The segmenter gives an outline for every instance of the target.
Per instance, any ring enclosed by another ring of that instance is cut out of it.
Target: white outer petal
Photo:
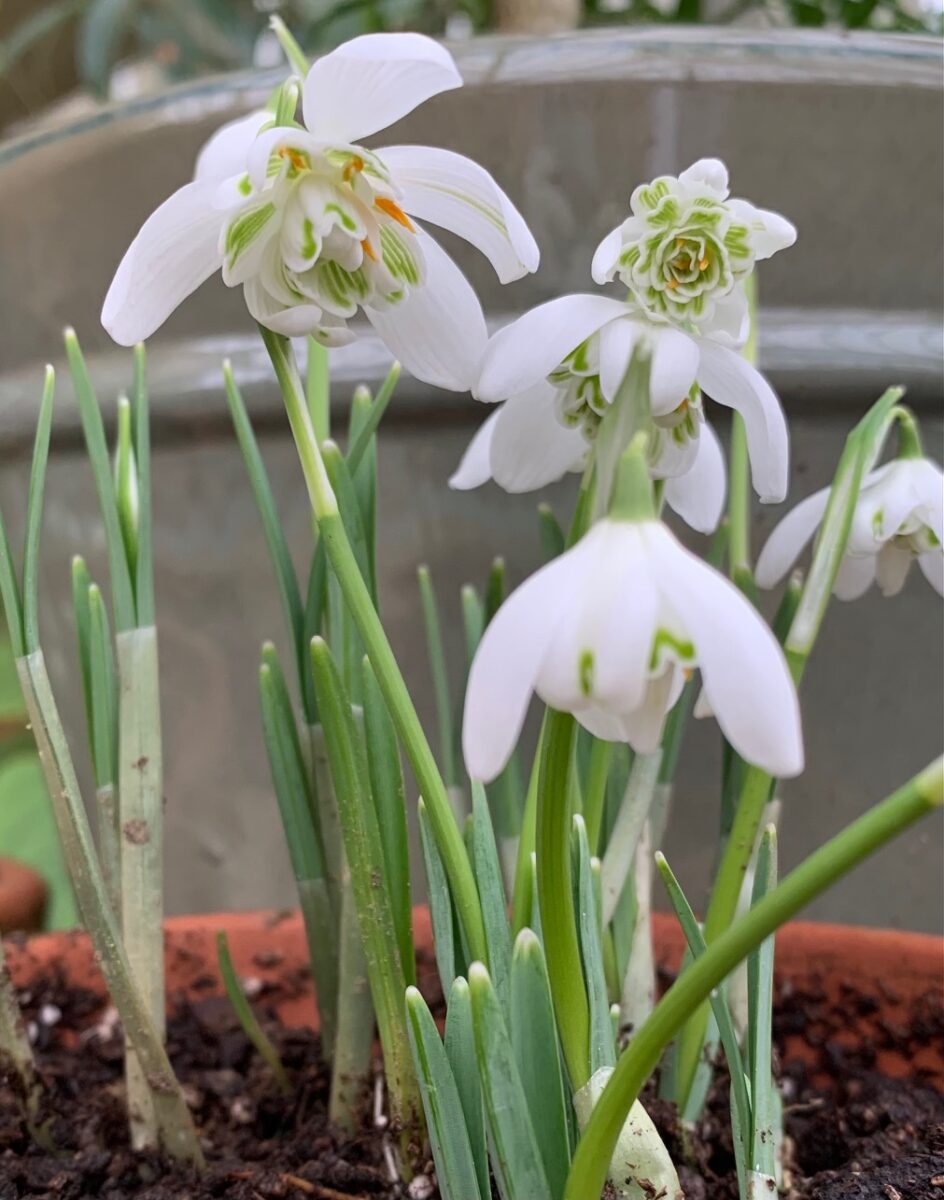
[[[565,616],[580,581],[579,568],[575,571],[571,551],[546,565],[511,594],[486,628],[471,667],[464,706],[462,739],[465,764],[470,777],[488,783],[504,768],[519,737],[540,665],[561,619]]]
[[[758,586],[765,589],[774,587],[787,573],[815,532],[821,521],[828,504],[830,489],[825,488],[807,497],[793,508],[773,529],[758,558],[755,570],[755,580]]]
[[[701,337],[698,341],[700,352],[698,381],[703,390],[717,402],[737,410],[744,418],[754,487],[763,503],[775,503],[784,500],[787,491],[789,470],[789,438],[786,420],[778,398],[764,377],[738,353]]]
[[[513,494],[531,491],[556,481],[568,472],[581,469],[586,457],[588,446],[579,429],[565,427],[557,417],[555,402],[555,388],[542,379],[525,392],[508,400],[501,408],[495,425],[490,448],[492,477],[501,487]]]
[[[497,402],[524,391],[554,370],[572,350],[611,320],[626,314],[626,306],[620,301],[601,295],[576,294],[561,297],[536,307],[493,335],[488,345],[474,393],[479,400]]]
[[[499,407],[489,415],[477,431],[468,445],[456,470],[449,479],[449,486],[456,490],[471,490],[481,486],[492,478],[491,463],[491,449],[496,423],[503,410]]]
[[[538,674],[534,688],[547,704],[579,715],[582,709],[609,710],[619,713],[635,709],[643,700],[648,682],[648,668],[655,632],[659,597],[653,580],[647,550],[636,523],[605,520],[599,521],[567,556],[581,584],[558,627]],[[581,680],[581,662],[585,654],[592,657],[588,691]]]
[[[267,110],[260,110],[229,122],[220,127],[201,148],[196,161],[194,172],[194,180],[215,179],[219,181],[231,176],[239,176],[246,172],[248,155],[251,145],[265,124],[272,121],[274,115]]]
[[[766,259],[781,250],[788,248],[794,244],[797,238],[797,228],[782,215],[773,211],[758,208],[746,200],[734,199],[728,201],[728,206],[738,220],[748,225],[751,232],[751,243],[755,257],[758,261]]]
[[[796,690],[781,647],[752,604],[724,577],[682,547],[665,528],[653,523],[645,527],[661,590],[681,619],[694,646],[707,698],[727,739],[743,757],[778,778],[798,775],[803,767],[803,750],[799,707]]]
[[[723,453],[716,434],[706,421],[700,429],[697,452],[693,466],[686,474],[665,479],[665,495],[666,503],[693,529],[704,534],[712,533],[717,527],[723,511],[726,491],[726,473]]]
[[[706,186],[723,198],[727,196],[729,185],[729,177],[726,165],[719,158],[701,158],[685,170],[678,177],[679,183],[688,186]]]
[[[605,284],[611,280],[615,271],[622,247],[623,224],[610,231],[601,241],[594,252],[591,264],[591,275],[594,281],[599,284]]]
[[[407,213],[445,228],[475,245],[490,261],[502,283],[508,283],[538,269],[540,256],[538,247],[523,217],[489,172],[469,158],[448,150],[419,146],[384,147],[379,154],[401,193],[400,203]]]
[[[421,228],[417,232],[426,265],[426,281],[412,290],[405,300],[382,310],[364,308],[367,318],[393,354],[417,379],[449,390],[464,391],[472,389],[488,339],[484,316],[476,294],[458,267],[438,244]]]
[[[434,95],[462,86],[462,79],[449,52],[440,44],[421,34],[405,32],[369,34],[352,39],[314,63],[304,83],[303,108],[305,125],[316,137],[330,141],[356,142],[390,125]]]
[[[181,303],[221,266],[219,239],[223,219],[212,203],[220,181],[213,179],[187,183],[165,201],[146,221],[130,245],[117,269],[105,299],[101,315],[102,324],[111,337],[121,345],[130,346],[149,337]]]

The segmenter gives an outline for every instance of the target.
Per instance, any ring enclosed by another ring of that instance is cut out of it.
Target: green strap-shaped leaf
[[[566,541],[564,532],[553,512],[549,506],[541,503],[538,508],[539,533],[542,552],[545,561],[549,562],[564,552]]]
[[[487,1200],[489,1193],[481,1191],[479,1176],[466,1127],[466,1119],[453,1069],[427,1005],[416,987],[409,987],[406,992],[406,1004],[410,1045],[421,1094],[440,1192],[443,1200]]]
[[[735,1153],[740,1177],[744,1174],[746,1158],[744,1138],[752,1123],[752,1108],[741,1051],[728,1004],[725,989],[721,987],[715,990],[710,999],[713,1014],[730,1073],[732,1110],[737,1109],[733,1127],[741,1136],[735,1139]],[[658,852],[654,858],[670,901],[685,935],[691,957],[697,958],[704,954],[707,947],[699,924],[675,876],[662,853]]]
[[[393,725],[369,661],[366,657],[362,662],[365,740],[370,787],[377,818],[394,912],[394,917],[404,976],[409,985],[416,982],[412,924],[409,854],[404,785],[398,745]]]
[[[226,993],[240,1024],[248,1039],[269,1067],[282,1091],[289,1094],[292,1089],[288,1076],[273,1044],[261,1026],[246,996],[235,970],[230,953],[226,931],[217,931],[217,952],[219,969]]]
[[[121,532],[103,423],[100,409],[75,332],[69,328],[65,334],[65,345],[80,413],[87,450],[99,501],[107,546],[115,626],[119,633],[133,628],[138,620],[133,585]]]
[[[495,989],[507,1012],[510,1000],[509,987],[512,948],[501,869],[488,805],[484,790],[479,782],[473,781],[471,786],[473,807],[472,818],[472,860],[481,903],[492,978]]]
[[[313,722],[312,709],[313,691],[311,683],[308,655],[308,642],[321,628],[310,629],[308,638],[304,637],[304,619],[298,582],[268,477],[246,407],[236,383],[229,362],[223,362],[224,385],[230,414],[263,530],[279,593],[285,621],[292,644],[300,691],[309,723]]]
[[[569,1167],[568,1105],[546,964],[540,941],[532,929],[523,929],[516,939],[512,960],[510,1033],[516,1061],[547,1179],[554,1197],[561,1196]]]
[[[142,625],[154,624],[155,615],[153,576],[151,465],[149,407],[145,346],[140,342],[134,349],[134,378],[131,398],[138,502],[137,529],[137,561],[134,587],[138,623]]]
[[[508,1034],[500,1003],[486,968],[479,962],[470,966],[469,979],[477,1059],[484,1097],[492,1166],[502,1200],[557,1200],[550,1188],[511,1041]]]
[[[311,816],[310,784],[301,748],[297,726],[276,651],[270,642],[263,647],[259,677],[264,736],[274,787],[296,881],[320,879],[324,874],[324,861],[318,833]]]
[[[39,650],[38,605],[38,551],[43,509],[46,470],[48,459],[55,386],[55,375],[52,367],[47,367],[35,438],[28,493],[23,572],[23,637],[25,654]]]
[[[770,936],[748,957],[748,1002],[749,1006],[748,1051],[753,1109],[750,1170],[770,1179],[775,1175],[774,1105],[771,1094],[776,1088],[772,1074],[772,1020],[774,953],[774,937]],[[764,832],[759,845],[751,906],[757,904],[777,884],[777,839],[775,826],[771,825]]]
[[[427,890],[437,967],[444,994],[448,995],[459,972],[455,913],[448,881],[431,826],[424,801],[420,797],[417,810],[421,845],[427,885]]]
[[[578,813],[573,819],[577,904],[581,951],[588,996],[590,1023],[590,1067],[591,1075],[601,1068],[615,1066],[616,1051],[613,1037],[605,975],[601,923],[597,888],[591,863],[585,822]]]
[[[438,724],[440,748],[440,762],[444,781],[449,789],[456,787],[460,783],[454,735],[452,707],[450,689],[436,596],[430,572],[427,566],[421,565],[417,573]]]
[[[370,577],[376,591],[376,563],[377,441],[375,435],[371,435],[358,462],[354,466],[347,462],[364,529]],[[373,408],[370,393],[365,387],[357,387],[353,393],[350,413],[348,443],[352,449],[357,443],[359,435],[369,424]]]
[[[480,1197],[487,1200],[491,1194],[483,1096],[476,1057],[470,993],[467,981],[462,977],[457,977],[449,994],[445,1027],[444,1043],[458,1091],[465,1119],[466,1129],[478,1179]]]

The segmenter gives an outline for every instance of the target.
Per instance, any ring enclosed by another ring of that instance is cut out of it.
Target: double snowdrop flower
[[[797,237],[795,227],[779,214],[757,208],[746,200],[729,197],[728,171],[718,159],[701,159],[676,178],[666,175],[635,189],[630,200],[631,216],[602,240],[592,260],[593,279],[600,284],[618,277],[628,289],[631,299],[650,318],[740,345],[747,339],[749,320],[749,307],[745,284],[756,262],[792,245]]]
[[[875,581],[886,597],[900,592],[914,559],[933,588],[944,597],[944,476],[938,465],[920,456],[895,458],[865,477],[857,502],[845,553],[834,587],[834,595],[843,600],[853,600],[864,594]],[[803,499],[775,528],[758,559],[755,578],[760,587],[771,588],[784,576],[818,528],[828,505],[829,488]]]
[[[666,480],[665,499],[694,529],[709,533],[718,523],[724,502],[725,472],[720,446],[703,413],[702,393],[740,412],[745,422],[754,486],[764,502],[778,502],[786,496],[789,456],[788,432],[781,405],[766,379],[733,348],[748,335],[748,312],[743,283],[754,262],[793,242],[796,230],[782,218],[737,200],[727,200],[727,172],[718,160],[701,160],[675,180],[663,178],[633,193],[633,216],[604,240],[594,256],[594,276],[601,282],[618,272],[630,289],[625,301],[602,295],[570,295],[541,305],[496,334],[488,345],[475,393],[481,401],[506,403],[479,429],[450,483],[458,489],[474,488],[492,478],[511,493],[537,489],[587,465],[601,417],[615,398],[635,347],[647,343],[652,357],[650,392],[653,429],[649,453],[652,478]]]
[[[728,580],[684,548],[650,510],[642,517],[621,514],[618,503],[577,545],[538,571],[510,596],[487,627],[471,668],[464,712],[463,749],[470,776],[488,782],[502,770],[517,741],[533,691],[553,708],[571,712],[591,734],[609,741],[627,741],[640,753],[653,753],[660,744],[665,716],[678,698],[687,673],[700,668],[706,698],[726,737],[744,758],[780,778],[800,773],[804,758],[796,690],[780,646],[753,606]]]
[[[128,345],[151,335],[183,300],[218,269],[229,286],[242,285],[250,314],[265,327],[288,336],[312,335],[328,347],[353,339],[349,323],[361,310],[396,357],[418,378],[461,391],[474,382],[488,336],[479,301],[462,272],[418,222],[426,219],[465,238],[485,254],[504,283],[537,269],[539,251],[521,215],[488,172],[467,158],[447,150],[405,145],[370,151],[360,141],[401,118],[429,98],[463,83],[449,52],[420,34],[400,33],[359,36],[314,63],[302,87],[303,127],[291,116],[274,125],[271,112],[256,113],[222,127],[199,154],[194,180],[177,191],[147,220],[122,260],[105,301],[101,320],[116,341]]]

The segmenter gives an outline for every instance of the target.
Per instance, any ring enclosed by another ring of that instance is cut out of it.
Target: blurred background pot
[[[448,237],[496,325],[556,293],[590,288],[589,261],[599,237],[621,219],[633,184],[714,153],[729,163],[736,193],[786,213],[801,230],[796,248],[765,265],[760,277],[762,364],[783,396],[793,431],[792,502],[828,481],[851,423],[889,382],[905,382],[921,415],[928,451],[939,456],[942,155],[944,118],[939,44],[926,38],[673,28],[594,32],[549,39],[481,38],[456,50],[467,88],[438,98],[383,135],[390,141],[441,144],[468,154],[493,170],[530,221],[544,254],[539,274],[502,289],[483,261]],[[269,368],[238,293],[212,280],[171,319],[151,344],[156,576],[166,758],[168,902],[172,913],[290,902],[293,891],[259,728],[255,673],[262,639],[286,644],[277,593],[221,389],[220,360],[230,357],[251,410],[293,551],[306,562],[311,530],[301,478]],[[111,346],[97,323],[101,300],[118,259],[145,216],[189,175],[197,149],[216,126],[262,102],[277,75],[256,73],[200,81],[0,145],[0,502],[11,530],[23,527],[29,452],[45,360],[59,361],[62,326],[76,325],[106,409],[130,380],[130,355]],[[785,868],[937,754],[943,717],[940,602],[915,571],[902,596],[833,606],[804,689],[808,771],[785,791],[782,851]],[[574,495],[569,484],[540,496],[508,497],[493,487],[459,496],[445,484],[484,413],[480,405],[403,380],[382,432],[380,578],[384,618],[428,729],[435,728],[415,578],[416,563],[428,561],[438,588],[456,688],[464,649],[457,596],[463,582],[482,583],[493,555],[504,554],[513,584],[540,561],[534,505],[545,498],[564,514]],[[69,561],[81,551],[99,582],[107,581],[98,511],[68,378],[60,377],[41,566],[42,628],[48,658],[78,754],[83,720],[70,605]],[[941,921],[938,823],[928,822],[817,903],[816,916],[937,930]],[[666,852],[692,895],[708,879],[718,819],[719,742],[715,726],[703,721],[691,730]],[[376,382],[388,365],[384,348],[369,335],[332,357],[339,423],[355,381]],[[758,546],[780,513],[768,507],[756,512],[754,536]]]
[[[872,1048],[875,1069],[894,1078],[922,1073],[930,1085],[944,1087],[944,1045],[929,1036],[923,1045],[906,1045],[894,1031],[909,1028],[918,1013],[941,1008],[941,939],[931,936],[798,921],[784,926],[776,938],[776,980],[779,996],[801,995],[806,1016],[803,1029],[784,1029],[783,1061],[798,1056],[817,1068],[816,1035],[837,1012],[848,1014],[841,1031],[830,1034],[839,1046]],[[307,969],[308,953],[302,921],[297,911],[275,911],[208,914],[170,918],[166,926],[168,1000],[171,1006],[182,997],[195,1001],[224,993],[217,966],[216,933],[225,930],[237,975],[254,981],[250,991],[265,996],[261,1003],[289,1027],[318,1025],[316,1003]],[[38,975],[61,969],[67,983],[104,995],[104,988],[87,936],[79,932],[35,937],[8,947],[8,962],[16,986],[27,989]],[[667,973],[677,973],[685,950],[683,936],[674,915],[656,914],[652,923],[657,962]],[[414,931],[421,985],[428,995],[438,992],[428,911],[421,906],[414,909]]]

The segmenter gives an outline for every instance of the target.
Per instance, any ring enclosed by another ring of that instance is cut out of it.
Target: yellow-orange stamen
[[[704,258],[699,261],[699,270],[704,271],[708,266],[708,262],[707,258]]]
[[[362,248],[366,256],[370,258],[374,262],[378,261],[377,256],[368,238],[364,238],[361,243]]]
[[[678,281],[674,279],[670,279],[667,283],[667,287],[671,290],[675,290],[678,286]]]
[[[391,199],[384,197],[377,197],[374,202],[376,207],[388,215],[411,232],[415,232],[415,227],[410,219],[396,203]]]
[[[343,168],[342,175],[344,182],[349,183],[354,175],[363,171],[365,165],[363,159],[359,156],[353,155],[347,162]]]
[[[300,171],[307,168],[308,163],[305,155],[291,147],[285,146],[278,149],[278,155],[284,159],[287,159],[296,170]]]

